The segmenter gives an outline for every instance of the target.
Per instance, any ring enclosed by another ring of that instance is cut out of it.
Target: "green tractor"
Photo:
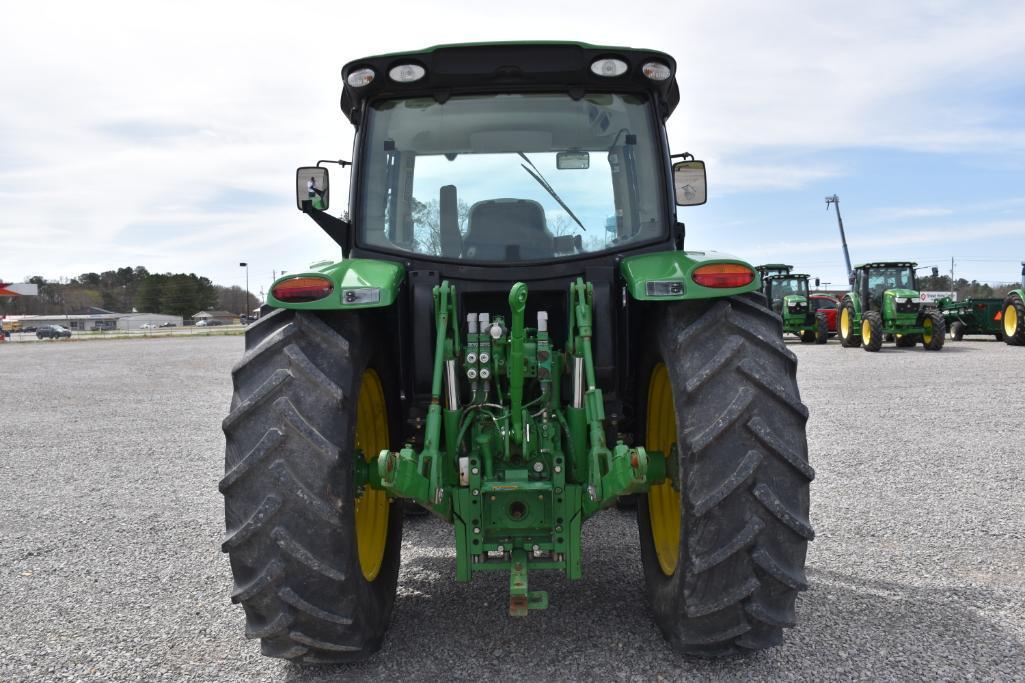
[[[1009,292],[1003,301],[1001,315],[1002,332],[1004,341],[1009,345],[1025,346],[1025,262],[1022,262],[1022,287]]]
[[[855,266],[853,288],[841,301],[837,324],[838,333],[843,347],[863,346],[866,351],[879,351],[885,336],[893,335],[897,347],[914,347],[919,340],[927,350],[939,350],[944,346],[945,324],[943,314],[934,306],[927,306],[919,302],[915,273],[916,264],[911,262],[878,262]]]
[[[782,318],[782,332],[797,335],[802,343],[826,344],[828,340],[829,326],[825,314],[811,309],[811,299],[809,293],[809,275],[788,273],[772,275],[763,278],[763,291],[771,308]]]
[[[582,524],[623,496],[638,494],[637,523],[648,605],[670,646],[679,653],[712,658],[774,646],[795,622],[795,597],[808,586],[804,568],[810,525],[806,417],[796,381],[796,360],[782,343],[779,318],[765,305],[753,267],[725,254],[685,251],[676,207],[705,203],[705,165],[689,155],[670,156],[664,123],[680,99],[673,58],[662,52],[564,43],[456,45],[360,59],[344,66],[341,106],[356,131],[345,219],[330,214],[329,176],[323,165],[298,169],[298,206],[340,246],[344,259],[274,281],[264,315],[246,329],[245,354],[233,370],[234,394],[226,420],[225,542],[234,579],[233,601],[244,606],[247,637],[260,639],[263,654],[308,663],[359,661],[379,650],[392,614],[399,570],[404,501],[411,501],[452,525],[455,580],[467,583],[480,573],[503,572],[509,577],[508,614],[516,618],[549,606],[535,572],[559,572],[569,581],[583,578]],[[622,592],[637,592],[625,575]]]

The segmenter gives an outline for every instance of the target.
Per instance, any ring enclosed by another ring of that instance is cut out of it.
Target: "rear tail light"
[[[298,276],[278,282],[272,289],[273,298],[286,303],[303,303],[321,300],[331,294],[333,290],[333,282],[327,278],[314,276]]]
[[[742,287],[751,283],[754,279],[754,271],[750,268],[741,264],[719,263],[715,263],[701,266],[694,271],[692,275],[694,282],[702,286],[712,288],[733,288]]]

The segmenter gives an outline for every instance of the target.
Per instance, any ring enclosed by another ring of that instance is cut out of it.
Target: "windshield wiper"
[[[551,195],[568,214],[584,231],[588,230],[558,195],[551,186],[544,178],[536,167],[523,152],[518,152],[519,156],[521,157],[529,164],[530,168],[523,164],[520,166],[529,174]]]

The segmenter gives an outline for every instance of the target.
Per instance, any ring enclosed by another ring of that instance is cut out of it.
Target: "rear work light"
[[[612,58],[601,58],[593,62],[590,68],[593,73],[599,76],[606,77],[615,77],[623,75],[628,70],[628,66],[626,62],[620,59]]]
[[[712,288],[734,288],[746,286],[754,280],[754,271],[748,267],[740,264],[720,263],[714,263],[701,266],[694,271],[692,275],[694,282],[702,286]]]
[[[278,282],[272,289],[273,298],[286,303],[303,303],[321,300],[331,294],[333,290],[333,282],[327,278],[314,276],[298,276]]]
[[[421,66],[416,64],[400,64],[390,69],[388,74],[390,79],[396,82],[403,83],[408,83],[417,81],[424,77],[426,73],[425,69]]]
[[[352,71],[347,77],[346,80],[349,86],[355,88],[359,88],[368,85],[374,80],[375,72],[370,68],[363,68]]]

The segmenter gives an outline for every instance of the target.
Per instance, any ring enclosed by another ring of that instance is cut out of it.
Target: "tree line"
[[[987,283],[963,278],[955,279],[951,288],[951,278],[947,275],[941,275],[936,277],[930,276],[920,276],[916,278],[919,291],[956,291],[959,301],[969,298],[1002,298],[1013,289],[1020,287],[1020,284],[1009,283],[1002,285],[993,286]]]
[[[25,281],[38,285],[39,295],[8,298],[0,298],[0,315],[61,314],[85,313],[91,307],[122,313],[139,312],[168,314],[187,318],[202,310],[222,310],[238,314],[259,307],[259,299],[250,293],[237,286],[227,287],[214,284],[209,278],[190,273],[150,273],[143,265],[106,271],[84,273],[76,277],[48,280],[41,276],[28,277]]]

